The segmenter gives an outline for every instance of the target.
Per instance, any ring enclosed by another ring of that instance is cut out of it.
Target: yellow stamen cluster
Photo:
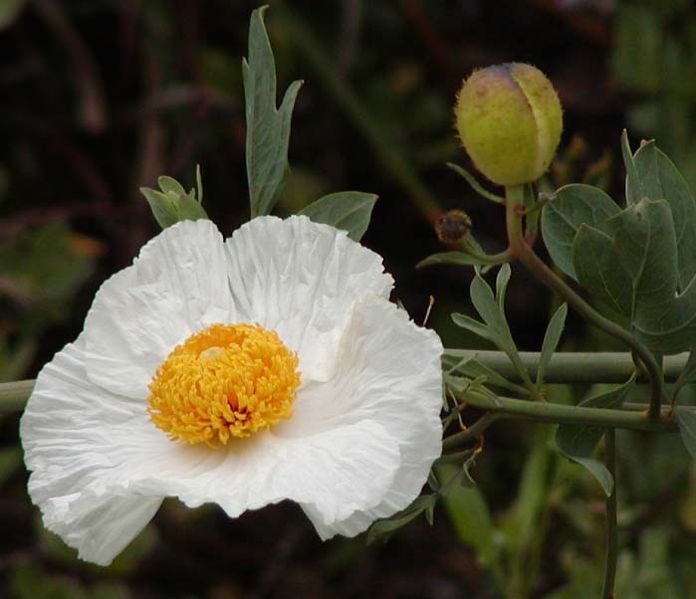
[[[295,392],[300,382],[297,356],[286,347],[275,332],[253,324],[213,324],[191,336],[173,350],[160,366],[149,386],[150,391],[148,412],[153,423],[168,434],[170,438],[183,440],[188,443],[204,443],[215,448],[222,447],[233,437],[247,437],[291,416]]]

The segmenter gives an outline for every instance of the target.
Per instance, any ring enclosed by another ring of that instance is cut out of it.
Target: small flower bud
[[[468,236],[472,226],[472,222],[469,216],[463,210],[452,210],[447,212],[438,219],[435,224],[435,230],[438,238],[442,243],[451,244],[461,242]]]
[[[530,65],[518,63],[507,63],[476,71],[464,82],[458,94],[455,108],[456,126],[462,143],[477,168],[493,182],[502,185],[518,185],[536,180],[546,171],[554,155],[559,142],[562,129],[562,110],[559,99],[552,85],[543,73]]]

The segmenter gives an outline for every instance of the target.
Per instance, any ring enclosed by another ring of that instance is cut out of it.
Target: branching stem
[[[523,188],[519,186],[508,186],[506,190],[506,219],[509,249],[518,260],[539,280],[559,295],[587,321],[623,343],[636,354],[645,367],[652,388],[649,413],[652,419],[659,419],[663,392],[663,380],[659,364],[651,352],[626,329],[601,315],[549,268],[536,254],[526,241],[522,232],[523,198]]]

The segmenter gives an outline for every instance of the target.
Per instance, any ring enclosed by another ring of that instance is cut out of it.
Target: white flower
[[[300,218],[260,217],[241,227],[226,242],[208,220],[182,222],[163,231],[143,248],[133,265],[110,277],[97,293],[80,336],[42,369],[21,421],[21,435],[30,476],[29,493],[42,512],[44,523],[89,561],[107,565],[151,520],[164,498],[172,495],[191,507],[214,501],[231,517],[286,499],[298,502],[324,540],[336,534],[355,536],[375,521],[405,508],[419,494],[434,459],[441,453],[441,344],[436,334],[413,324],[405,313],[387,300],[393,283],[377,255],[349,239],[344,232]],[[226,345],[233,336],[249,338],[249,342]]]

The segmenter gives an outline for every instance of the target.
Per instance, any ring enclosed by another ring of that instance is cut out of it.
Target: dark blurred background
[[[633,143],[654,136],[692,184],[696,183],[696,9],[690,0],[451,0],[431,3],[424,0],[269,1],[267,20],[282,90],[294,79],[305,79],[295,110],[290,147],[291,171],[277,213],[290,214],[327,192],[352,189],[380,194],[365,244],[381,254],[397,282],[396,294],[416,320],[422,322],[431,294],[436,300],[430,321],[451,348],[482,344],[450,326],[449,312],[468,310],[469,270],[451,267],[414,270],[419,259],[441,250],[431,226],[443,209],[464,208],[472,217],[477,237],[490,252],[503,250],[504,228],[501,210],[475,195],[444,163],[470,164],[454,138],[451,109],[460,80],[475,68],[508,61],[530,62],[544,71],[556,86],[565,109],[565,129],[559,154],[542,188],[583,181],[604,187],[621,202],[620,131],[628,126]],[[94,293],[103,279],[126,265],[158,228],[138,188],[166,173],[193,187],[196,163],[202,167],[206,209],[226,236],[249,217],[243,149],[245,130],[240,64],[245,51],[249,14],[259,3],[236,0],[89,0],[0,0],[0,382],[34,377],[43,363],[78,334]],[[63,544],[43,530],[27,496],[17,433],[18,414],[0,419],[0,596],[115,598],[138,597],[552,597],[556,599],[593,596],[603,574],[602,492],[586,474],[555,455],[550,427],[500,424],[491,429],[473,474],[480,488],[455,495],[436,515],[435,527],[416,521],[385,543],[366,546],[363,538],[320,543],[295,505],[274,506],[229,522],[214,506],[189,511],[172,500],[113,567],[104,570],[78,562]],[[622,435],[620,439],[622,551],[619,562],[619,598],[696,597],[696,474],[677,439]],[[521,349],[539,349],[553,298],[517,268],[508,293],[508,315]],[[611,347],[572,318],[563,350]],[[552,389],[563,401],[578,401],[585,389]]]

